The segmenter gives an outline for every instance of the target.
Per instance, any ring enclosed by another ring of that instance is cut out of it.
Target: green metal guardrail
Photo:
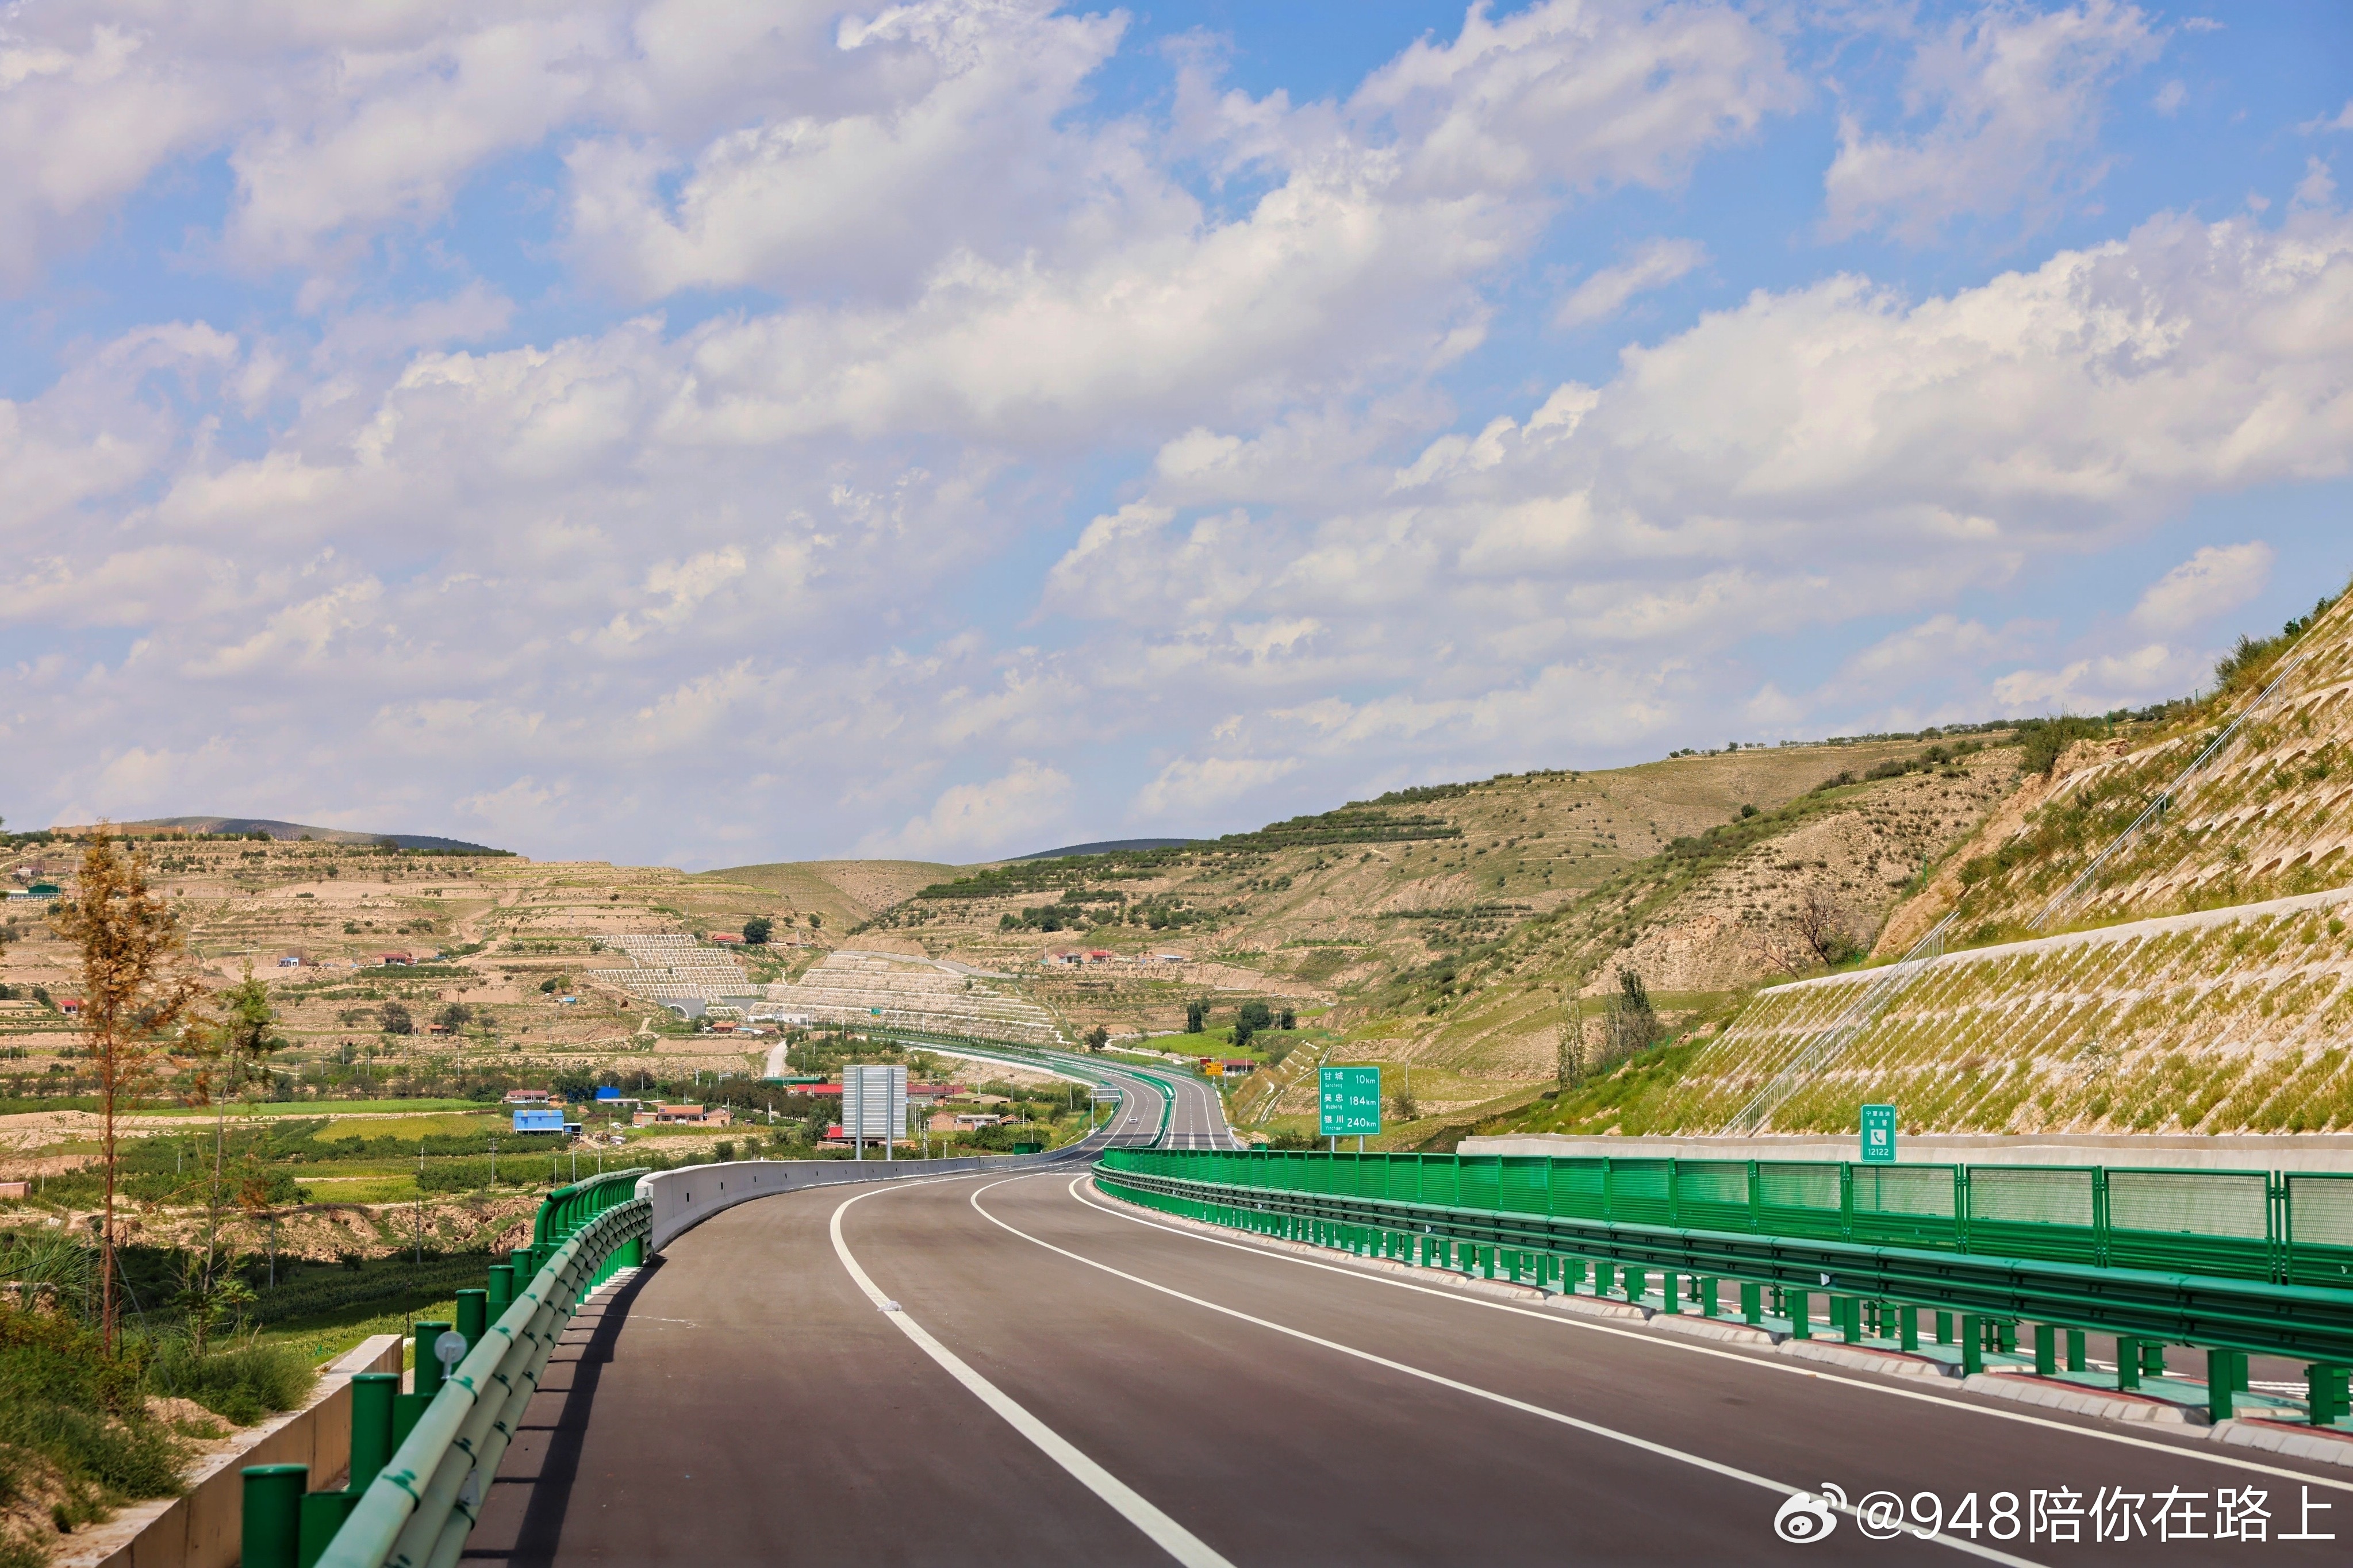
[[[306,1466],[280,1465],[246,1468],[241,1563],[245,1568],[418,1568],[456,1563],[488,1487],[550,1355],[582,1298],[618,1268],[642,1262],[651,1205],[634,1193],[642,1171],[631,1169],[558,1189],[542,1203],[530,1247],[515,1249],[509,1263],[491,1266],[486,1289],[458,1292],[457,1321],[415,1324],[415,1392],[402,1394],[394,1374],[363,1374],[353,1379],[350,1484],[337,1491],[309,1492]],[[453,1327],[467,1342],[467,1351],[447,1375],[434,1342]]]
[[[1407,1170],[1413,1156],[1278,1155],[1148,1150],[1106,1151],[1097,1182],[1149,1205],[1240,1228],[1446,1267],[1460,1266],[1466,1247],[1474,1267],[1574,1289],[1591,1264],[1596,1291],[1608,1291],[1616,1274],[1663,1273],[1662,1310],[1679,1310],[1683,1282],[1705,1284],[1704,1310],[1713,1316],[1717,1282],[1739,1282],[1744,1315],[1761,1321],[1763,1287],[1777,1292],[1796,1338],[1808,1336],[1812,1295],[1831,1296],[1833,1320],[1858,1340],[1863,1302],[1894,1308],[1910,1349],[1920,1309],[1960,1316],[1964,1370],[1975,1371],[1983,1334],[2011,1344],[2019,1321],[2035,1324],[2036,1370],[2053,1372],[2059,1332],[2068,1333],[2070,1365],[2082,1369],[2081,1333],[2090,1330],[2118,1336],[2118,1386],[2136,1387],[2147,1348],[2185,1344],[2208,1351],[2210,1410],[2223,1419],[2245,1384],[2248,1353],[2308,1358],[2309,1417],[2327,1426],[2346,1413],[2346,1364],[2353,1362],[2353,1291],[2118,1265],[1950,1251],[1915,1241],[1858,1240],[1731,1228],[1688,1228],[1649,1217],[1608,1218],[1550,1211],[1535,1198],[1548,1191],[1541,1157],[1500,1169],[1494,1157],[1468,1157],[1458,1164],[1492,1177],[1515,1172],[1519,1182],[1462,1181],[1444,1201],[1340,1190]],[[1736,1206],[1719,1200],[1715,1213],[1738,1218]]]
[[[2121,1168],[1547,1157],[1539,1155],[1344,1154],[1293,1151],[1215,1151],[1215,1167],[1187,1166],[1187,1175],[1249,1187],[1303,1191],[1598,1220],[1927,1248],[1940,1251],[2179,1272],[2286,1284],[2353,1286],[2353,1174]]]

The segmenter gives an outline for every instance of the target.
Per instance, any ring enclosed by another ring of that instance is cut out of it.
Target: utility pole
[[[423,1228],[422,1218],[422,1177],[424,1173],[424,1156],[420,1139],[418,1156],[417,1180],[417,1200],[416,1209],[416,1264],[421,1268],[422,1233]]]

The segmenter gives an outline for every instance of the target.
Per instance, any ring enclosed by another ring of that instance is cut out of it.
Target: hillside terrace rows
[[[740,963],[732,958],[704,947],[691,936],[661,934],[626,934],[608,937],[606,943],[633,959],[633,968],[589,970],[589,978],[655,1002],[714,1001],[754,994],[753,984]]]
[[[1862,1103],[1895,1103],[1906,1126],[1969,1131],[2316,1131],[2353,1128],[2353,1063],[2343,1043],[2353,1010],[2353,889],[1947,954],[1932,962],[1842,1053],[1775,1110],[1769,1126],[1777,1131],[1849,1132]],[[1636,1108],[1621,1125],[1624,1131],[1718,1131],[1757,1089],[1832,1023],[1884,970],[1869,970],[1767,989],[1656,1103]]]
[[[1051,1014],[1035,1004],[994,991],[975,975],[915,959],[900,960],[832,952],[796,981],[772,984],[765,988],[766,1002],[757,1009],[762,1016],[798,1016],[812,1023],[878,1025],[1039,1045],[1067,1044]]]

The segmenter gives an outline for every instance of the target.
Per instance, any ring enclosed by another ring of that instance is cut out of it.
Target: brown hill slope
[[[1739,1121],[1783,1131],[1849,1131],[1862,1102],[1894,1102],[1914,1129],[2025,1131],[2312,1130],[2353,1125],[2353,1065],[2341,1040],[2353,1013],[2353,603],[2327,603],[2267,643],[2242,642],[2213,699],[2182,707],[2155,733],[2079,742],[2000,810],[1891,927],[1883,952],[1903,945],[1950,910],[1955,951],[1926,963],[1767,989],[1679,1072],[1556,1113],[1583,1130],[1715,1131]]]
[[[2353,879],[2353,596],[2328,602],[2266,644],[2248,643],[2225,665],[2221,690],[2151,736],[2078,742],[1955,857],[1953,867],[1891,924],[1883,953],[1957,907],[1957,939],[1977,944],[2083,924],[2230,906],[2312,891]],[[2244,720],[2230,739],[2183,779],[2234,721]]]

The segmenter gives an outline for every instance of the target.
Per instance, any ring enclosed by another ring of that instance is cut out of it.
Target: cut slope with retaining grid
[[[2353,889],[2342,889],[1952,953],[1935,959],[1840,1055],[1778,1104],[1767,1124],[1780,1131],[1852,1132],[1862,1103],[1895,1103],[1907,1130],[1962,1131],[2310,1131],[2353,1128]],[[1622,1132],[1714,1131],[1820,1035],[1881,973],[1866,971],[1762,991],[1723,1037],[1703,1048],[1677,1086],[1652,1104],[1630,1110]]]

